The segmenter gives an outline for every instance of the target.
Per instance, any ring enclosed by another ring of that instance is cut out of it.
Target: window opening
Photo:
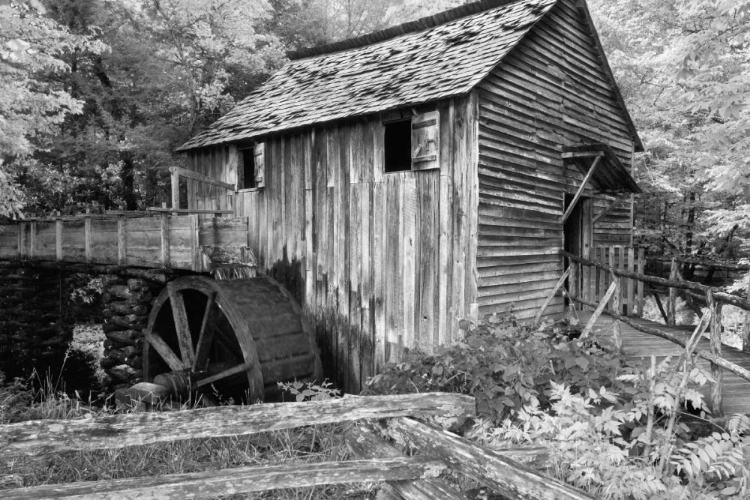
[[[385,158],[385,172],[392,172],[407,171],[411,170],[412,157],[411,146],[411,120],[403,120],[385,124],[385,136],[384,140]]]

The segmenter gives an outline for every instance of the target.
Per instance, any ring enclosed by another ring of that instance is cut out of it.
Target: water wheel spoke
[[[184,367],[189,368],[193,366],[195,356],[195,352],[193,347],[191,333],[189,327],[187,313],[182,293],[178,292],[170,282],[167,286],[178,342]]]
[[[207,377],[198,381],[197,386],[202,387],[216,382],[223,379],[245,372],[254,366],[250,362],[241,364]]]
[[[209,321],[212,314],[215,302],[216,292],[209,294],[203,317],[198,340],[195,351],[195,359],[192,367],[193,371],[199,371],[204,368],[207,361],[214,335],[214,328],[209,326]]]
[[[159,335],[154,332],[147,332],[145,339],[157,352],[172,370],[177,371],[184,369],[184,365],[182,361]]]

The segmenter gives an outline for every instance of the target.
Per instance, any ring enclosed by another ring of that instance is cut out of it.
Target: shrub
[[[548,408],[550,404],[551,383],[564,381],[573,390],[585,395],[589,389],[597,391],[604,385],[619,385],[616,379],[622,364],[619,357],[606,351],[592,339],[573,339],[561,334],[559,328],[536,329],[518,325],[511,317],[492,316],[488,320],[469,330],[462,341],[447,347],[441,347],[432,355],[416,354],[401,363],[386,365],[382,372],[368,381],[366,394],[383,394],[437,391],[466,393],[476,397],[478,413],[498,423],[528,404]]]

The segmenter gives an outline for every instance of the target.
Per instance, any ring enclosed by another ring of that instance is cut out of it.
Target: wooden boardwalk
[[[621,322],[621,332],[624,354],[631,360],[640,360],[656,354],[658,362],[668,356],[675,358],[681,355],[685,348],[665,339],[641,332]],[[733,373],[723,370],[723,387],[722,408],[723,414],[741,413],[750,414],[750,381],[745,380]],[[722,357],[746,369],[750,369],[750,354],[722,344]],[[671,327],[638,318],[630,318],[640,324],[683,336],[687,341],[694,328],[691,326],[681,326]],[[594,333],[603,343],[612,342],[612,329],[613,319],[605,315],[601,315],[594,329]],[[708,334],[704,334],[696,349],[710,351]],[[710,362],[698,357],[698,365],[710,373]],[[710,384],[698,388],[709,402]],[[584,325],[591,313],[586,312],[578,312]]]

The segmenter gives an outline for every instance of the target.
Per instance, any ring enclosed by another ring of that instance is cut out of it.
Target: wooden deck
[[[213,262],[245,262],[248,240],[247,217],[217,217],[197,214],[181,215],[154,212],[153,214],[86,215],[45,219],[30,219],[0,225],[0,260],[30,259],[48,261],[157,268],[170,268],[204,272],[210,271]]]
[[[621,334],[624,352],[629,360],[640,360],[656,354],[658,362],[669,356],[676,359],[684,350],[682,347],[665,339],[641,332],[621,322]],[[741,413],[750,414],[750,381],[745,380],[733,373],[723,370],[723,381],[722,410],[724,414]],[[750,354],[722,344],[722,357],[746,369],[750,369]],[[638,318],[630,318],[638,323],[682,336],[687,340],[695,327],[681,326],[671,327]],[[603,343],[611,343],[613,318],[603,315],[599,319],[594,329],[594,333]],[[697,346],[698,350],[710,351],[709,340],[706,333]],[[710,362],[698,357],[698,365],[710,373]],[[698,388],[709,402],[710,385]],[[591,313],[579,312],[582,322],[586,322]]]

